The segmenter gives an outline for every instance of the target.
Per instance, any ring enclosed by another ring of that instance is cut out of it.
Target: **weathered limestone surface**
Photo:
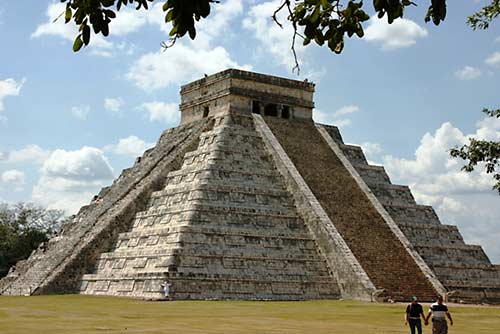
[[[390,180],[382,166],[372,166],[368,164],[360,147],[349,145],[345,145],[337,128],[333,126],[323,126],[338,145],[377,198],[411,243],[413,247],[433,271],[448,292],[449,299],[454,301],[500,303],[500,272],[497,265],[492,265],[481,246],[466,244],[456,226],[443,225],[431,206],[417,205],[408,187],[391,184]]]
[[[151,192],[160,189],[163,185],[168,171],[178,168],[184,154],[192,145],[196,143],[201,132],[207,125],[207,119],[183,126],[165,131],[162,135],[154,149],[146,151],[141,159],[132,168],[124,170],[118,179],[109,188],[104,188],[96,199],[89,205],[82,208],[74,219],[72,224],[64,227],[60,236],[51,239],[48,244],[41,247],[36,251],[24,262],[17,265],[15,270],[2,280],[0,293],[6,295],[16,295],[77,292],[83,275],[95,265],[96,257],[102,252],[110,248],[119,232],[127,230],[135,213],[144,207]]]
[[[377,289],[364,270],[316,198],[272,132],[260,115],[254,115],[257,124],[257,128],[264,140],[267,150],[271,153],[277,167],[284,178],[288,189],[293,195],[295,203],[315,240],[318,247],[326,258],[331,273],[339,283],[343,298],[359,299],[372,301],[378,298],[382,291]]]
[[[266,122],[314,194],[377,289],[384,290],[383,294],[388,298],[399,300],[408,300],[413,295],[418,295],[423,300],[432,300],[437,292],[435,288],[418,265],[415,259],[393,232],[390,227],[373,205],[334,152],[328,145],[316,127],[313,122],[293,120],[291,121],[267,117]]]
[[[129,296],[156,299],[163,297],[160,285],[165,279],[172,283],[172,296],[176,299],[287,299],[336,298],[340,295],[338,284],[328,271],[325,259],[319,254],[314,241],[294,206],[293,199],[267,153],[261,138],[255,130],[251,113],[232,113],[225,111],[214,116],[215,124],[213,129],[202,134],[198,148],[186,155],[181,169],[169,173],[165,188],[152,194],[147,210],[136,214],[131,231],[119,235],[115,248],[110,252],[101,254],[96,272],[84,276],[81,290],[84,294]]]

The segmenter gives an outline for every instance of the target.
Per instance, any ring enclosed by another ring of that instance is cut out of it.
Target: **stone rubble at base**
[[[414,294],[421,300],[430,300],[438,293],[447,295],[450,301],[500,303],[500,266],[492,264],[480,246],[466,244],[455,226],[441,224],[432,207],[417,205],[408,187],[392,184],[383,167],[368,165],[360,146],[345,145],[337,127],[313,124],[312,117],[314,84],[243,71],[229,69],[181,87],[181,125],[164,132],[153,149],[148,150],[109,187],[103,188],[92,203],[82,208],[71,223],[58,236],[36,251],[0,281],[0,295],[17,295],[76,293],[154,299],[163,299],[162,282],[171,282],[170,299],[210,299],[289,300],[351,298],[365,300],[407,300]]]

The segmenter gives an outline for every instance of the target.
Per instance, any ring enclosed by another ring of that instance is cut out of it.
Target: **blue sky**
[[[471,135],[490,140],[500,140],[500,121],[485,118],[480,112],[483,106],[500,107],[500,25],[496,21],[488,31],[473,31],[465,25],[466,17],[486,4],[486,0],[449,1],[448,16],[440,27],[423,23],[427,1],[407,11],[404,19],[389,27],[384,20],[371,19],[365,27],[365,39],[348,39],[342,55],[334,55],[325,47],[298,47],[302,75],[292,75],[293,59],[289,49],[291,40],[290,27],[281,30],[269,19],[277,5],[277,1],[223,0],[213,7],[212,15],[199,25],[197,41],[181,40],[165,53],[160,50],[160,42],[166,40],[169,27],[163,24],[161,1],[155,1],[152,10],[137,12],[132,9],[121,12],[112,24],[110,38],[94,36],[90,46],[76,54],[70,49],[77,30],[74,26],[52,21],[65,6],[56,1],[0,1],[0,199],[7,202],[28,201],[74,213],[103,186],[107,185],[146,148],[152,146],[164,129],[176,126],[179,120],[178,106],[180,85],[209,74],[231,67],[316,82],[315,119],[320,122],[338,125],[346,142],[362,145],[370,161],[385,166],[394,183],[410,185],[419,203],[433,205],[444,224],[457,224],[468,242],[482,244],[493,261],[500,262],[500,208],[498,195],[491,190],[492,178],[482,173],[465,174],[460,171],[460,162],[448,158],[447,149],[466,142]],[[371,13],[371,3],[364,4]]]

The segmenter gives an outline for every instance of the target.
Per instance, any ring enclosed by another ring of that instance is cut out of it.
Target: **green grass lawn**
[[[61,333],[83,334],[94,333],[309,333],[361,334],[368,333],[409,333],[403,322],[404,304],[383,304],[348,301],[265,302],[227,301],[196,301],[150,302],[128,299],[64,295],[65,296],[0,297],[0,333],[26,334]],[[449,305],[456,325],[450,328],[450,334],[500,334],[500,307],[463,306]],[[431,333],[430,325],[424,329],[424,333]],[[429,309],[426,303],[425,312]]]

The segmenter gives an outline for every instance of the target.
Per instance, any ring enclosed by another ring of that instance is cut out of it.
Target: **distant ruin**
[[[229,69],[181,87],[181,125],[164,132],[153,149],[148,150],[109,187],[103,188],[92,203],[82,208],[72,223],[65,226],[61,234],[49,241],[45,248],[36,251],[0,281],[0,293],[6,295],[73,293],[155,299],[163,299],[161,283],[169,280],[173,299],[211,299],[288,300],[349,298],[364,300],[408,300],[413,294],[427,302],[440,293],[452,301],[500,303],[500,266],[492,264],[480,246],[465,244],[456,226],[442,225],[431,206],[417,205],[408,187],[392,184],[383,167],[368,165],[360,146],[345,145],[337,127],[317,124],[312,121],[314,84],[244,71]]]

